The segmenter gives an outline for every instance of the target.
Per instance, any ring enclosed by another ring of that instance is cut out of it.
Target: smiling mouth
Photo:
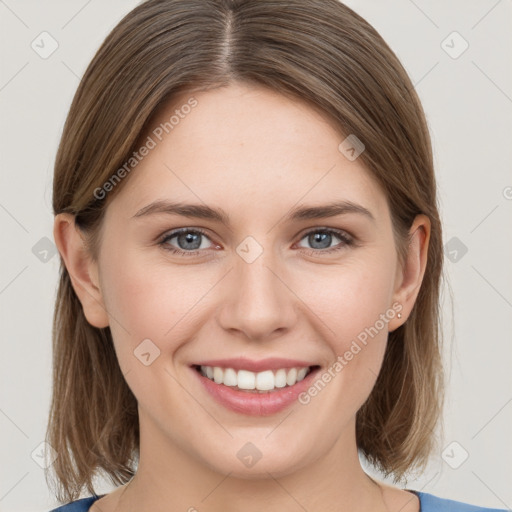
[[[284,389],[289,388],[301,381],[312,372],[319,368],[318,366],[283,368],[275,370],[266,370],[259,372],[254,372],[242,369],[238,370],[231,368],[224,368],[216,366],[205,366],[193,365],[193,368],[201,375],[217,384],[229,387],[234,390],[243,391],[250,393],[269,393]]]

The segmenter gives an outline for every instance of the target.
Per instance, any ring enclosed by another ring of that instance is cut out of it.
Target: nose
[[[249,340],[260,341],[282,336],[297,323],[298,299],[294,293],[288,276],[282,265],[278,265],[270,250],[265,250],[253,261],[247,260],[235,254],[233,269],[229,273],[223,291],[218,321],[224,330],[242,334]]]

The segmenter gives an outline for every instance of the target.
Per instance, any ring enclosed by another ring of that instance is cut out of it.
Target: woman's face
[[[177,451],[214,470],[246,478],[285,475],[343,447],[354,446],[355,415],[368,396],[380,370],[388,333],[403,322],[396,317],[402,281],[385,194],[352,152],[338,149],[344,138],[319,112],[267,89],[237,85],[194,94],[193,108],[181,108],[193,95],[184,94],[160,113],[148,133],[156,144],[131,172],[127,182],[108,206],[102,229],[96,273],[120,366],[139,404],[142,451],[164,459]],[[199,374],[197,365],[222,367],[213,371],[217,383]],[[336,215],[329,216],[313,209],[344,202]],[[315,369],[296,385],[292,367]],[[275,386],[273,391],[235,390],[255,385],[262,388]],[[185,208],[179,215],[171,207],[171,202]],[[172,129],[160,127],[174,115]],[[280,388],[287,377],[292,385]]]

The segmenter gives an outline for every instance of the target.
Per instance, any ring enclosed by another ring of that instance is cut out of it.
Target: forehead
[[[233,84],[229,86],[202,92],[182,93],[160,109],[151,121],[149,129],[141,140],[142,145],[150,140],[152,148],[131,171],[128,182],[114,199],[113,206],[128,216],[155,199],[202,203],[227,208],[250,204],[260,209],[288,209],[298,203],[319,204],[344,199],[366,205],[378,216],[388,214],[386,199],[378,184],[359,159],[351,161],[338,149],[345,136],[327,116],[303,102],[294,100],[264,87]]]

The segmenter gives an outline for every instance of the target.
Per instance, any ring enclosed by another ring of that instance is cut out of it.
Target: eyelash
[[[305,233],[300,240],[301,240],[314,233],[325,233],[334,235],[341,239],[342,241],[339,245],[325,250],[319,249],[314,249],[306,250],[307,255],[330,254],[342,250],[343,248],[355,245],[355,240],[343,231],[331,228],[315,228]],[[198,228],[181,228],[164,235],[163,238],[157,243],[165,250],[177,255],[189,257],[197,255],[202,250],[186,251],[174,247],[170,248],[168,241],[184,233],[189,233],[200,234],[209,239],[208,233]]]

